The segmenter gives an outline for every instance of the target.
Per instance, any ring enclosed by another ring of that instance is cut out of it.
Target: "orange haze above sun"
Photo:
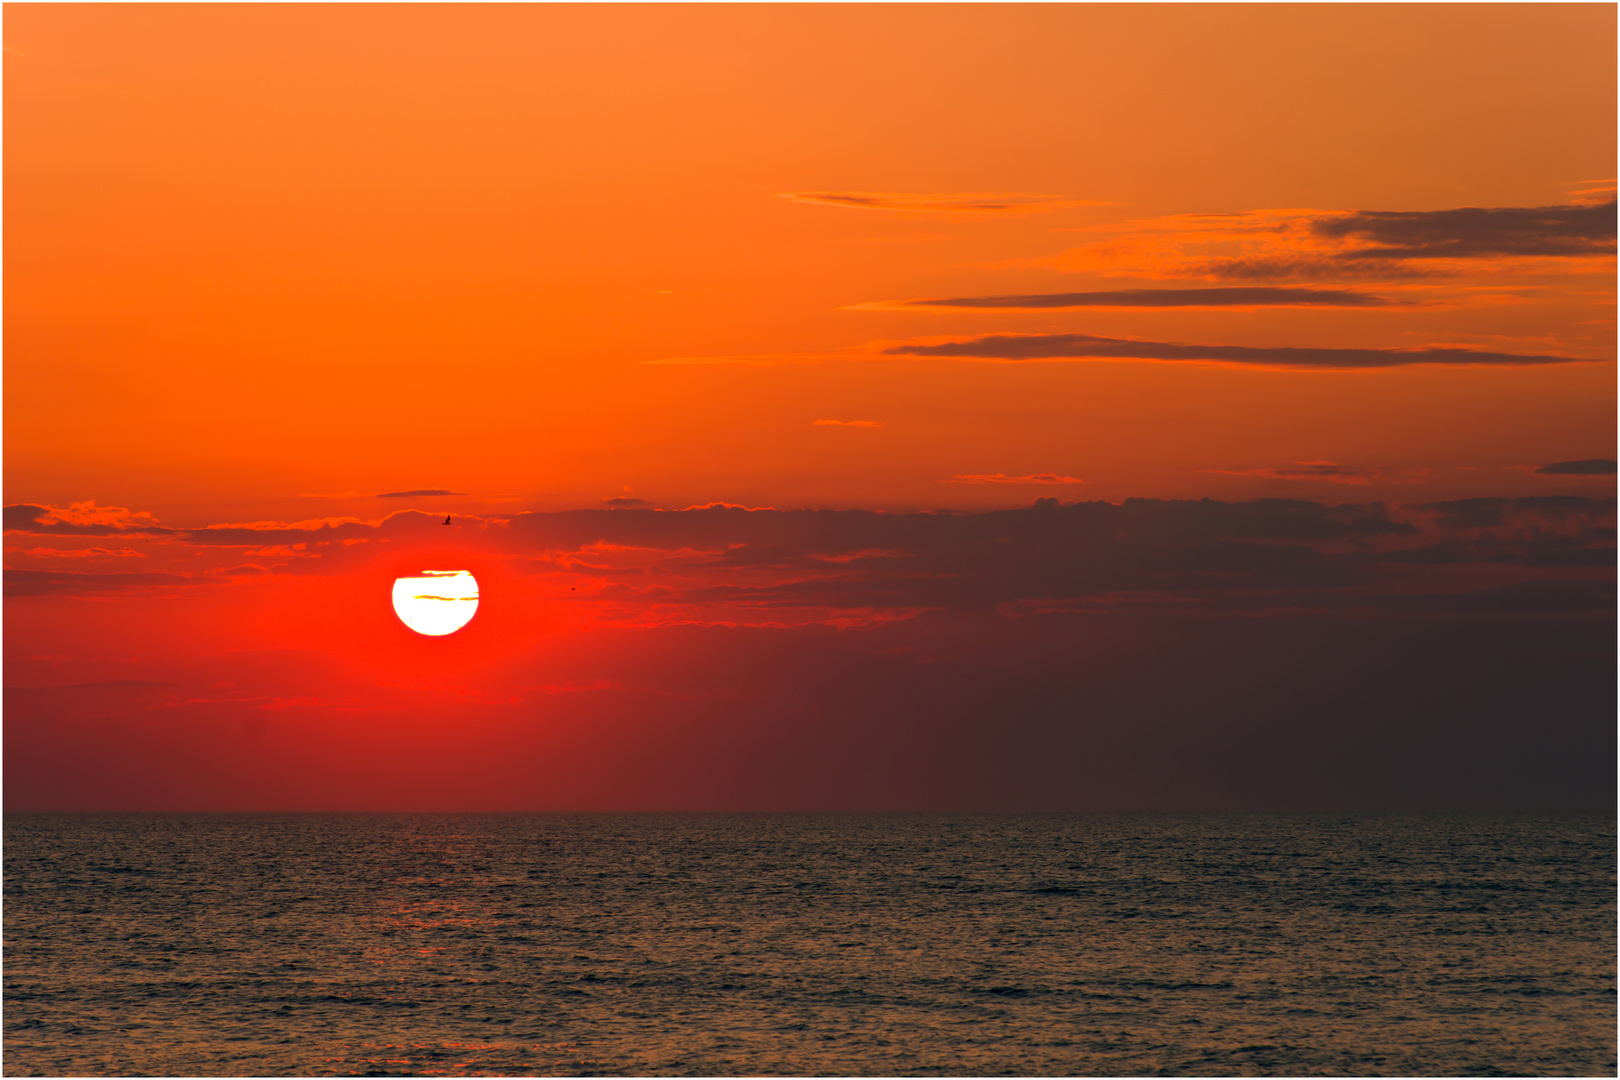
[[[1343,490],[1320,478],[1275,475],[1306,460],[1355,470],[1361,497],[1477,495],[1527,466],[1585,456],[1613,442],[1612,267],[1605,258],[1501,255],[1388,265],[1334,280],[1211,280],[1197,268],[1223,257],[1322,254],[1310,214],[1564,205],[1614,172],[1613,11],[1608,6],[682,6],[20,5],[6,12],[7,482],[12,498],[63,506],[89,497],[189,522],[377,515],[376,493],[443,486],[434,510],[559,509],[625,496],[658,505],[984,506],[1028,503],[1048,474],[1085,482],[1065,497],[1324,495]],[[1536,368],[1320,370],[1134,361],[1003,363],[884,354],[897,344],[1049,332],[1248,347],[1465,348],[1598,359]],[[1219,285],[1303,285],[1379,295],[1386,306],[1003,309],[895,306],[908,300]]]

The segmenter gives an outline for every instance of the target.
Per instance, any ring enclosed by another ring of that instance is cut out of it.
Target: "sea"
[[[1126,815],[15,815],[4,818],[4,1075],[228,1076],[745,1075],[888,1076],[1614,1075],[1616,1071],[1616,821],[1614,815],[1222,816]]]

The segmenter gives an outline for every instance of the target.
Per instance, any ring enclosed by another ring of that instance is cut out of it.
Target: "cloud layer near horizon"
[[[972,513],[883,513],[870,511],[750,509],[720,505],[668,511],[629,507],[463,519],[448,549],[505,561],[609,621],[657,624],[688,621],[856,623],[908,617],[927,610],[991,611],[1117,609],[1170,604],[1227,612],[1296,609],[1518,614],[1606,611],[1612,604],[1614,500],[1573,495],[1426,503],[1397,509],[1380,503],[1331,505],[1304,500],[1060,502],[1043,498],[1027,509]],[[439,517],[404,510],[374,523],[352,519],[171,529],[126,514],[123,525],[100,525],[154,557],[144,573],[100,574],[45,565],[8,571],[7,590],[13,596],[106,593],[291,575],[365,574],[380,560],[447,550]],[[75,538],[109,533],[65,532],[52,507],[7,506],[7,529],[67,544]],[[990,480],[1056,484],[1068,479],[1042,476]]]

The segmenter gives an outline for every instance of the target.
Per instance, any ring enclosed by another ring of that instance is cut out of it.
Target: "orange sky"
[[[1064,496],[1332,494],[1331,488],[1221,474],[1322,460],[1388,473],[1426,469],[1425,497],[1481,493],[1522,482],[1512,467],[1603,455],[1612,447],[1614,370],[1610,362],[1534,369],[1295,372],[1144,363],[982,364],[862,359],[736,368],[647,365],[663,357],[819,356],[921,338],[1050,331],[1209,344],[1409,347],[1436,344],[1613,360],[1612,259],[1473,259],[1434,278],[1353,281],[1366,290],[1423,299],[1409,310],[849,311],[850,306],[892,300],[1166,286],[1136,258],[1063,256],[1120,236],[1121,222],[1284,208],[1409,211],[1564,204],[1614,173],[1613,9],[1602,5],[1469,7],[801,7],[17,6],[6,12],[7,494],[57,505],[90,497],[198,522],[250,508],[287,520],[317,513],[299,494],[442,487],[546,509],[595,504],[626,489],[652,502],[901,507],[1021,505],[1031,491],[947,483],[953,476],[1058,474],[1087,482]],[[1013,193],[1050,197],[1059,208],[972,213],[849,208],[777,197],[798,192]],[[881,429],[815,425],[821,419],[874,421]]]
[[[1534,570],[1559,587],[1609,571],[1562,552],[1601,541],[1614,470],[1538,468],[1615,457],[1615,8],[1611,5],[1028,6],[32,5],[5,9],[5,469],[8,567],[21,583],[7,610],[8,683],[33,686],[155,678],[157,657],[176,686],[241,680],[197,674],[212,650],[342,653],[369,687],[428,677],[367,604],[382,545],[480,559],[526,603],[479,609],[505,636],[439,682],[450,702],[541,685],[528,676],[472,674],[584,626],[760,625],[880,627],[938,609],[1079,611],[1070,577],[998,585],[970,598],[913,595],[879,550],[933,551],[932,574],[977,581],[976,539],[891,537],[862,518],[837,545],[796,549],[811,518],[675,540],[586,531],[523,513],[701,505],[892,511],[1029,507],[1033,500],[1286,499],[1395,506],[1366,549],[1408,568],[1448,544],[1497,569],[1403,571],[1377,588],[1521,588]],[[1270,543],[1319,543],[1321,559],[1348,559],[1360,525],[1254,527]],[[805,566],[819,588],[856,564],[877,593],[772,595]],[[1585,500],[1512,504],[1488,521],[1432,507],[1451,499]],[[414,509],[466,523],[449,541],[415,518],[384,519]],[[750,564],[693,562],[739,548],[777,553]],[[1373,588],[1322,572],[1287,588]],[[257,702],[304,700],[289,674]],[[1118,595],[1150,587],[1124,569],[1104,584]],[[596,687],[585,667],[543,685]]]

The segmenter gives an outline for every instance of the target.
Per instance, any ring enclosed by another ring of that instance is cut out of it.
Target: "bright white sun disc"
[[[397,578],[394,583],[392,597],[394,609],[399,618],[413,631],[427,636],[442,636],[455,632],[467,624],[476,612],[479,598],[478,583],[468,570],[425,570],[418,576]]]

